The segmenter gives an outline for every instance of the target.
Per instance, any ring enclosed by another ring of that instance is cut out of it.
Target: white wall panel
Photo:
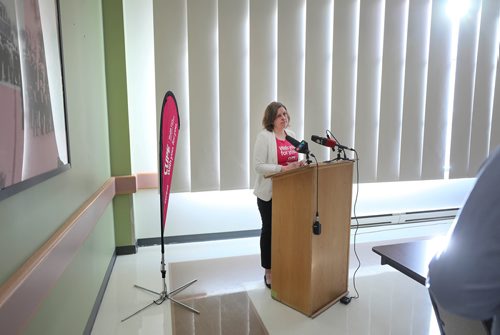
[[[480,18],[480,1],[473,2],[473,7],[469,9],[469,13],[466,19],[461,21],[459,30],[458,43],[454,97],[450,154],[450,178],[462,178],[467,176],[469,160],[469,153],[471,133],[471,118],[475,87],[476,66],[478,47],[478,38]]]
[[[220,159],[219,146],[219,81],[218,74],[219,70],[218,57],[218,25],[217,0],[188,0],[187,6],[188,20],[189,97],[191,156],[191,191],[216,190],[220,188],[220,174],[219,163]]]
[[[248,0],[237,1],[231,0],[218,0],[219,32],[219,64],[220,74],[219,78],[220,130],[220,188],[225,190],[249,188],[249,182],[249,86],[249,5]]]
[[[452,22],[446,11],[446,2],[442,1],[434,1],[432,5],[431,33],[430,40],[427,92],[425,108],[425,116],[424,139],[422,158],[422,179],[440,179],[444,177],[444,171],[446,147],[446,137],[449,89],[450,84],[449,80],[452,69],[452,57],[454,57],[451,52]]]
[[[277,97],[277,0],[252,0],[250,3],[250,42],[249,48],[250,60],[250,87],[249,116],[250,149],[249,154],[250,164],[253,153],[253,149],[257,134],[262,128],[262,119],[266,106]],[[250,187],[253,187],[255,179],[255,172],[251,167],[250,172]]]
[[[123,3],[124,21],[128,23],[124,26],[127,82],[138,84],[127,92],[130,132],[139,136],[130,136],[132,172],[153,171],[158,171],[158,137],[156,132],[150,130],[156,128],[157,122],[156,118],[160,108],[156,108],[155,101],[155,76],[153,26],[153,1],[142,2],[128,1]],[[136,45],[142,45],[142,48],[137,48]],[[139,63],[143,66],[135,66]]]
[[[331,124],[330,129],[340,143],[349,147],[354,147],[355,112],[356,108],[357,72],[360,4],[359,0],[351,1],[334,1],[333,55],[332,64],[332,107]]]
[[[385,13],[384,40],[380,113],[380,125],[378,147],[378,154],[377,181],[392,181],[400,179],[399,178],[403,101],[407,35],[408,23],[408,0],[393,0],[386,6]]]
[[[472,177],[476,175],[481,165],[487,157],[489,153],[489,148],[491,120],[495,79],[498,54],[498,26],[500,2],[496,1],[483,1],[483,9],[482,13],[479,37],[479,48],[477,57],[476,86],[474,98],[471,128],[471,138],[470,155],[468,175]]]
[[[408,33],[405,72],[403,112],[401,143],[400,168],[400,180],[420,180],[422,163],[423,141],[424,117],[426,94],[429,50],[430,28],[431,0],[412,0],[409,4]]]
[[[304,82],[305,60],[305,0],[278,0],[278,93],[277,99],[286,106],[291,117],[290,127],[295,131],[298,140],[302,140],[304,136],[303,128],[304,120]]]
[[[188,71],[187,16],[187,9],[186,0],[179,0],[161,1],[153,0],[154,37],[154,50],[155,96],[156,126],[155,146],[157,147],[159,140],[159,129],[161,108],[165,93],[170,90],[174,93],[178,106],[180,121],[180,126],[172,184],[172,191],[176,192],[191,191],[191,171],[190,154],[191,150],[190,133]],[[136,50],[146,53],[144,46],[132,45]],[[158,153],[154,162],[158,164]],[[139,63],[134,65],[141,70]],[[137,172],[150,172],[146,170]],[[157,167],[152,171],[158,171]],[[153,132],[150,128],[149,133]]]
[[[331,102],[331,83],[332,77],[331,73],[332,63],[332,25],[333,23],[332,0],[307,1],[306,37],[305,80],[305,103],[304,136],[309,145],[309,149],[315,154],[318,161],[328,160],[331,149],[315,144],[310,139],[312,135],[317,135],[325,137],[325,130],[330,128]]]
[[[498,58],[497,61],[496,76],[495,89],[495,93],[493,107],[491,128],[490,145],[490,153],[494,151],[500,144],[500,68],[498,65]]]
[[[360,179],[363,182],[372,182],[376,180],[377,170],[378,141],[381,85],[382,59],[385,1],[381,0],[368,0],[366,1],[361,1],[360,12],[359,44],[357,92],[356,99],[356,113],[355,146],[358,152],[360,159],[359,165]]]

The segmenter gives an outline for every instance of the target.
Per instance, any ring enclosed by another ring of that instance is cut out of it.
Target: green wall
[[[96,299],[97,294],[110,261],[111,255],[114,248],[113,237],[113,227],[110,223],[113,219],[112,206],[109,206],[103,216],[70,265],[63,274],[57,284],[43,302],[39,311],[33,318],[24,333],[37,335],[44,334],[82,334],[85,328]]]
[[[102,12],[101,0],[60,0],[62,35],[68,130],[69,137],[71,169],[0,202],[0,283],[5,282],[82,204],[111,177],[111,171],[106,90]],[[27,334],[82,334],[102,281],[115,249],[113,209],[110,205],[59,281],[44,301],[26,329]]]
[[[129,127],[126,73],[125,43],[122,0],[107,0],[103,2],[103,15],[105,55],[105,61],[107,88],[108,115],[109,121],[113,126],[109,130],[110,144],[111,172],[113,176],[132,175],[131,162]],[[133,195],[119,195],[113,201],[113,207],[115,215],[115,240],[117,246],[128,246],[136,244],[133,217]]]

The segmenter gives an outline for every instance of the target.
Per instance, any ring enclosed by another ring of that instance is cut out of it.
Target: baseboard
[[[404,225],[423,222],[427,222],[447,220],[451,220],[455,218],[458,208],[448,208],[446,209],[403,213],[360,216],[351,218],[351,229],[383,226]],[[253,230],[248,230],[212,233],[171,236],[164,237],[164,241],[165,245],[179,243],[202,242],[208,241],[243,238],[260,236],[261,230],[255,229]],[[152,238],[139,238],[137,241],[137,247],[141,247],[161,245],[161,237],[154,237]],[[130,252],[125,254],[136,253]]]
[[[456,216],[458,214],[459,208],[447,208],[443,209],[410,212],[392,213],[388,213],[376,215],[372,215],[353,217],[351,219],[351,227],[355,226],[359,223],[359,227],[367,227],[382,226],[406,224],[440,221],[453,220]]]
[[[115,248],[115,252],[117,256],[134,254],[137,253],[137,245],[129,245],[125,246],[118,246]]]
[[[112,256],[107,269],[100,288],[97,296],[92,310],[83,333],[85,335],[90,335],[98,313],[103,298],[114,266],[116,259],[116,250]]]
[[[183,243],[196,242],[200,242],[231,239],[253,237],[260,236],[261,230],[257,229],[255,230],[249,230],[237,231],[214,233],[198,234],[188,235],[174,236],[170,236],[164,237],[164,243],[167,244]],[[155,237],[153,238],[143,238],[137,240],[137,246],[140,247],[157,245],[161,244],[161,237]]]

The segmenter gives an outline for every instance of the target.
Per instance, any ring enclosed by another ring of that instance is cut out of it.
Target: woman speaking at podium
[[[255,143],[253,157],[253,166],[257,174],[254,189],[254,193],[257,197],[257,203],[262,221],[262,226],[260,239],[261,259],[261,265],[265,270],[264,280],[267,287],[270,288],[272,279],[271,272],[271,249],[272,207],[272,182],[271,178],[264,178],[265,175],[295,169],[305,164],[301,161],[298,161],[298,154],[292,144],[286,140],[286,136],[295,137],[295,133],[287,128],[290,121],[290,116],[285,106],[279,102],[271,102],[265,110],[262,122],[264,128],[259,132]]]

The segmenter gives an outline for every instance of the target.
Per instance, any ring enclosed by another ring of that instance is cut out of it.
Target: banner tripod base
[[[169,300],[193,312],[194,313],[199,314],[201,313],[197,310],[173,298],[173,296],[187,288],[198,280],[195,279],[184,285],[168,293],[165,290],[161,293],[153,291],[149,289],[136,285],[133,287],[155,294],[159,296],[159,298],[125,318],[120,321],[123,322],[127,320],[136,315],[147,308],[153,305],[161,305],[165,300]]]
[[[174,296],[190,286],[196,282],[197,282],[197,278],[177,288],[170,292],[167,292],[166,280],[165,279],[166,275],[164,259],[162,254],[162,267],[163,291],[159,293],[149,289],[142,287],[138,285],[134,285],[134,287],[154,294],[158,295],[158,299],[154,301],[125,318],[120,321],[123,322],[127,320],[136,315],[147,308],[153,305],[161,305],[165,300],[169,300],[187,309],[196,314],[200,314],[199,311],[173,298]]]

